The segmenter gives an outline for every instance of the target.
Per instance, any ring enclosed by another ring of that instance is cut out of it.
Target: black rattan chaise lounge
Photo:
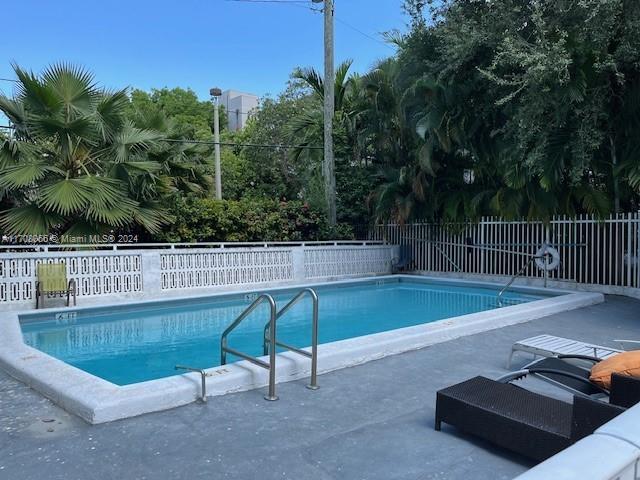
[[[442,421],[465,432],[477,436],[497,445],[536,460],[541,461],[555,454],[588,435],[638,401],[638,387],[640,380],[613,374],[610,404],[582,396],[575,396],[573,404],[539,394],[508,383],[503,383],[479,376],[437,392],[435,429],[440,430]]]

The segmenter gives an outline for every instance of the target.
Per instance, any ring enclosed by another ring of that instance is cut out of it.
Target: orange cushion
[[[640,377],[640,350],[636,351],[623,352],[597,363],[592,367],[590,375],[590,380],[596,384],[606,389],[610,389],[611,385],[611,375],[615,373],[628,376],[636,377]]]

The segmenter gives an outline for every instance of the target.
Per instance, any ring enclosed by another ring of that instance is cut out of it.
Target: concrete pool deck
[[[279,402],[264,402],[263,389],[209,398],[207,405],[193,404],[180,408],[93,427],[72,416],[24,385],[0,372],[0,479],[140,479],[144,478],[315,479],[485,479],[512,478],[530,468],[532,463],[444,426],[442,433],[432,430],[436,390],[479,374],[495,377],[505,373],[505,362],[512,342],[544,332],[614,347],[613,338],[640,338],[640,301],[622,297],[608,297],[603,303],[442,343],[319,376],[320,391],[312,392],[304,388],[305,380],[279,384]],[[525,355],[514,357],[514,369],[530,359]],[[541,385],[532,381],[527,386],[538,389]]]

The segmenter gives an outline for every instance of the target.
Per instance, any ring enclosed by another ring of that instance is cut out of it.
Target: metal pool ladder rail
[[[311,371],[310,382],[307,388],[314,390],[318,390],[317,379],[317,361],[318,339],[318,294],[311,288],[306,288],[301,291],[278,312],[276,316],[276,321],[280,318],[302,299],[305,295],[309,295],[312,300],[312,339],[311,352],[286,344],[277,340],[276,336],[271,331],[271,322],[267,323],[264,328],[263,341],[263,355],[272,354],[277,348],[270,348],[271,345],[275,345],[311,359]]]
[[[275,393],[275,379],[276,353],[275,348],[269,353],[269,363],[229,347],[227,337],[242,321],[264,302],[268,302],[270,310],[269,331],[271,343],[275,343],[276,335],[276,328],[277,308],[276,303],[272,296],[268,294],[261,294],[248,308],[244,310],[228,328],[223,333],[221,339],[221,365],[225,365],[227,353],[237,356],[246,360],[269,371],[269,380],[268,393],[264,398],[269,401],[274,401],[278,399]]]
[[[208,375],[204,369],[197,368],[186,366],[180,365],[176,365],[174,370],[184,370],[192,372],[199,373],[201,377],[201,394],[200,398],[201,402],[205,403],[207,402],[206,387],[206,378]]]
[[[535,255],[531,255],[527,261],[522,267],[516,274],[512,276],[508,283],[501,289],[497,296],[498,305],[501,306],[503,305],[502,299],[503,295],[511,286],[517,278],[525,272],[525,271],[533,261],[542,257]],[[545,269],[545,281],[546,279],[546,271]]]

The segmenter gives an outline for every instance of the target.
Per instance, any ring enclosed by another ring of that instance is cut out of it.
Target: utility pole
[[[334,69],[334,0],[324,0],[324,155],[323,169],[329,224],[333,227],[336,223],[336,190],[335,167],[333,143],[333,122],[335,106],[334,99],[335,76]],[[321,3],[323,0],[311,0],[315,3]]]
[[[211,88],[210,93],[214,107],[214,141],[215,163],[215,194],[217,200],[222,200],[221,171],[220,142],[219,108],[219,104],[222,93],[221,88]]]

